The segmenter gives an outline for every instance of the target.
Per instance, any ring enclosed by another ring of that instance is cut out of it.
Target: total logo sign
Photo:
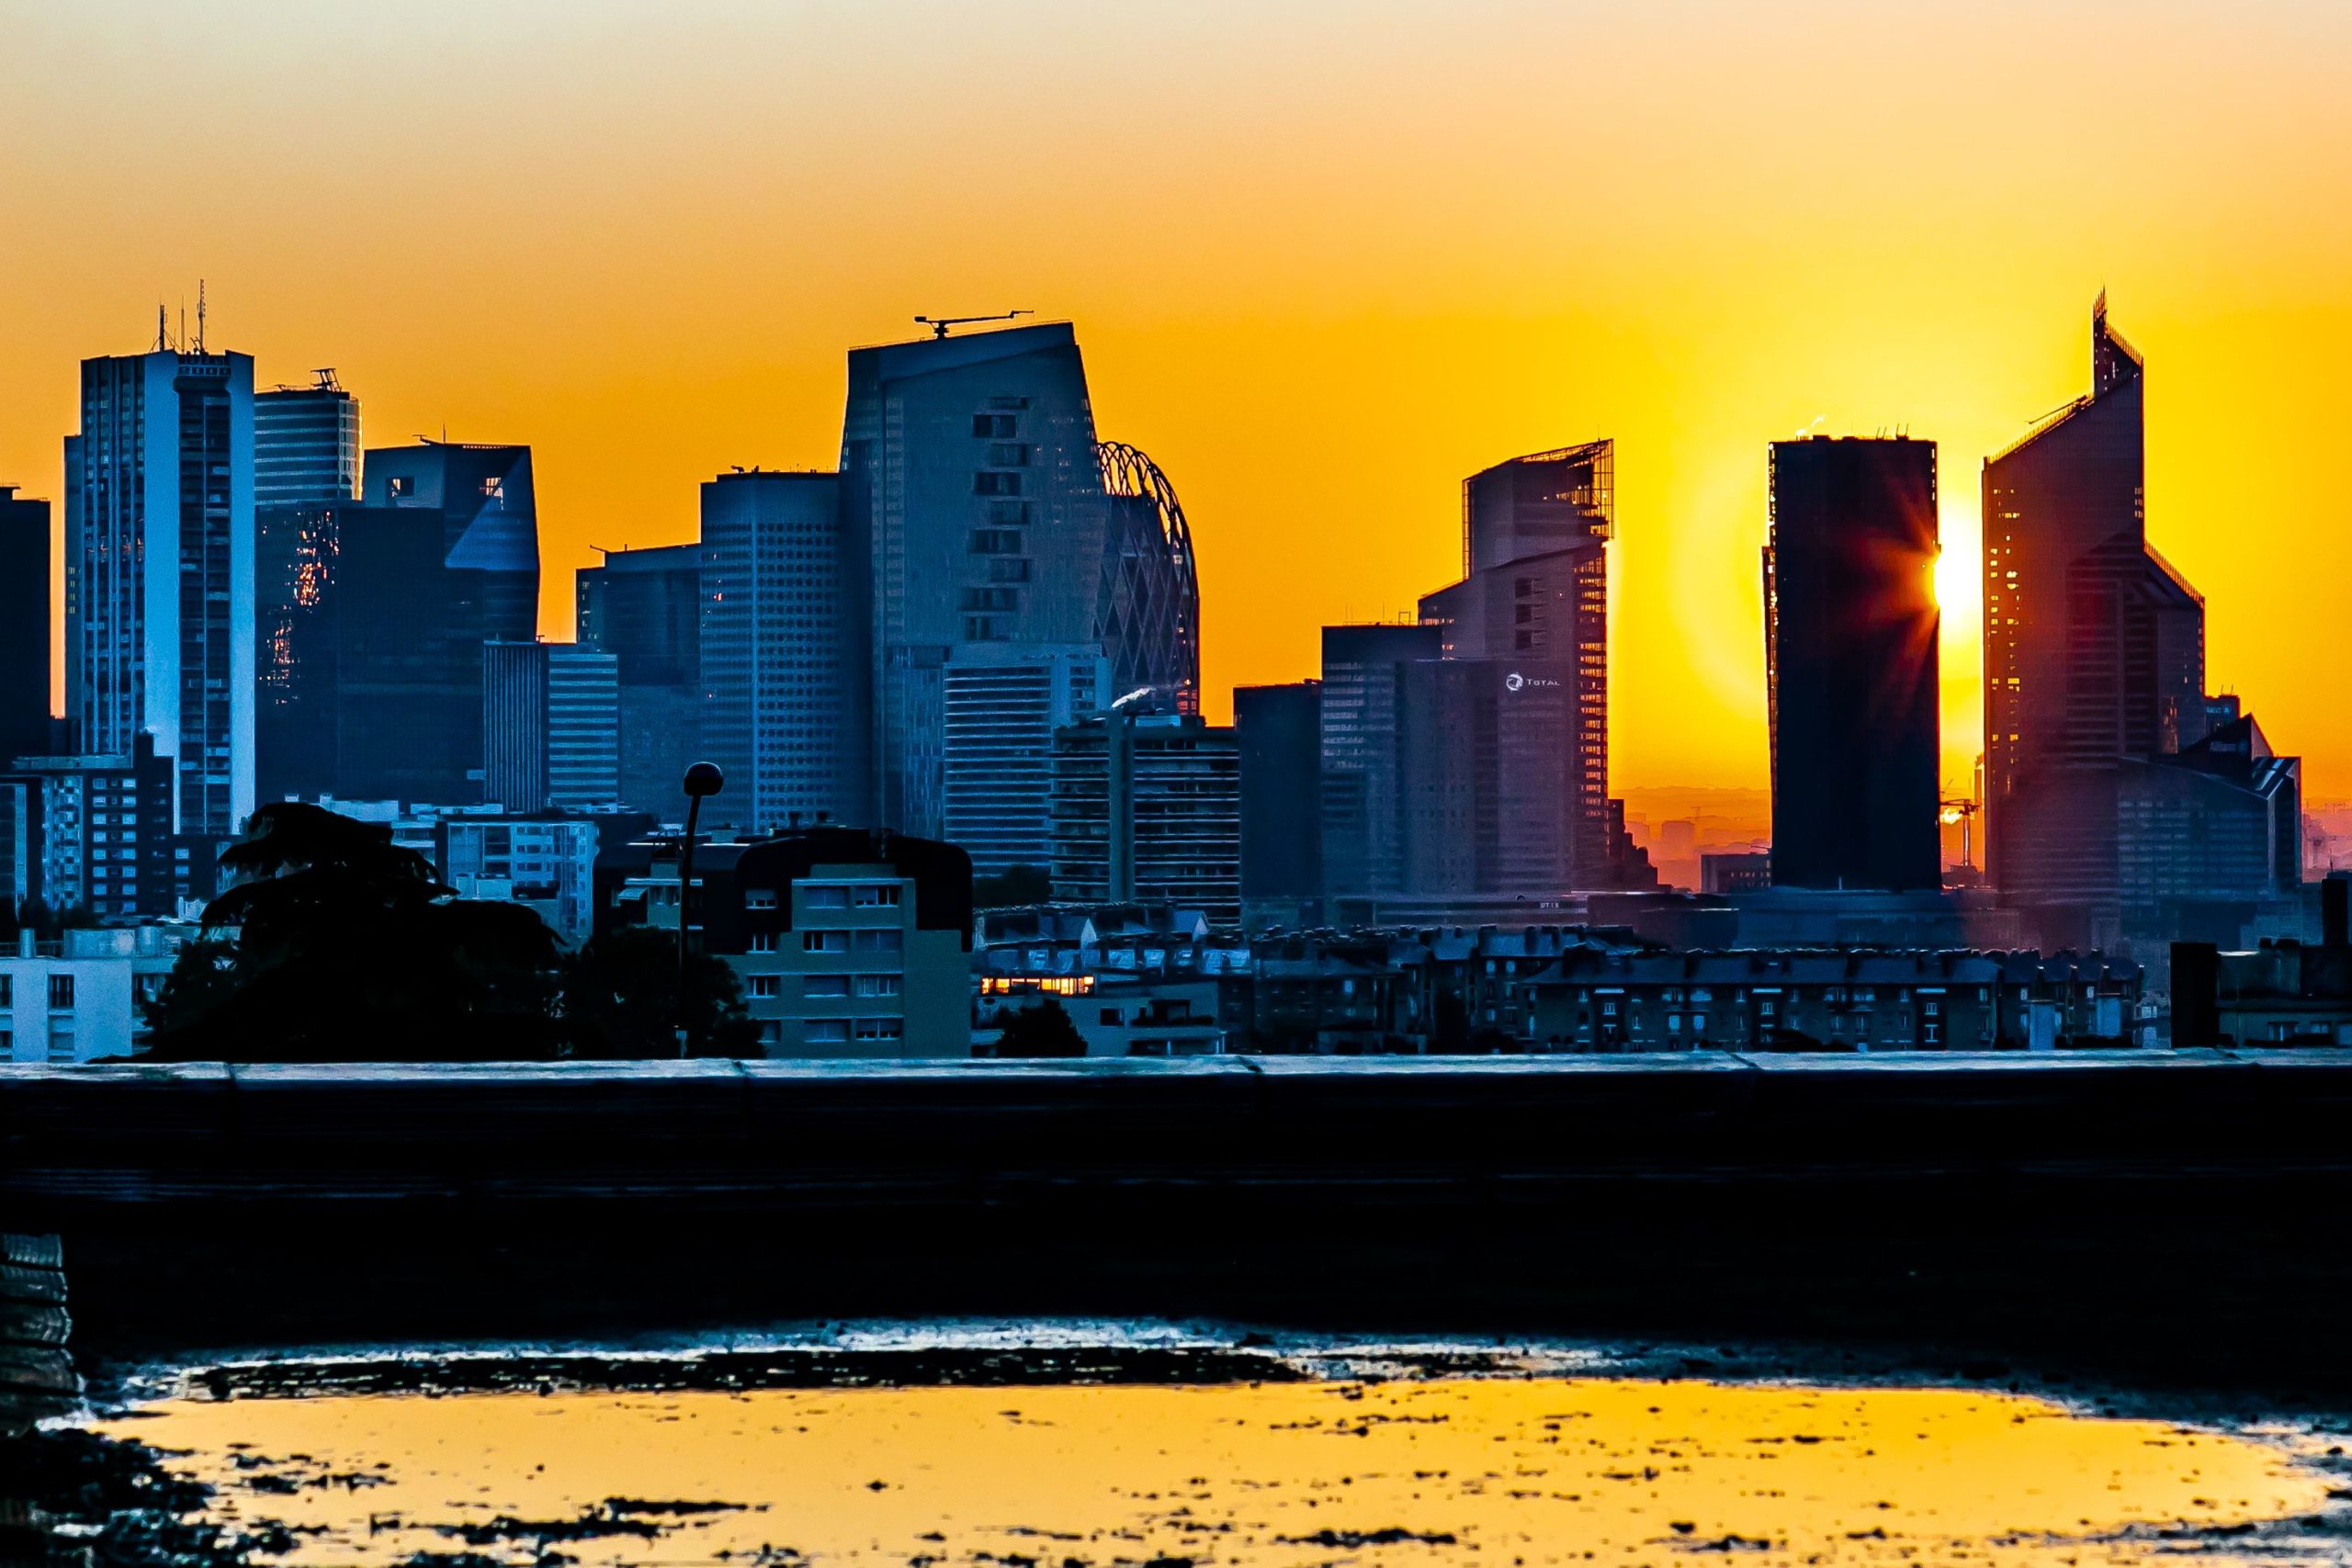
[[[1525,675],[1519,671],[1507,672],[1505,682],[1508,691],[1515,693],[1529,689],[1559,689],[1562,683],[1559,680],[1547,677]]]

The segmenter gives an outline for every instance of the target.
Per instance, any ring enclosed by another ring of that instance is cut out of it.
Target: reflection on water
[[[2086,1418],[2037,1400],[1971,1391],[1792,1388],[1625,1379],[1442,1379],[1384,1383],[891,1388],[667,1394],[516,1393],[168,1402],[114,1430],[184,1454],[174,1466],[219,1485],[215,1513],[251,1532],[274,1520],[294,1532],[288,1563],[409,1563],[424,1552],[453,1562],[628,1563],[859,1562],[1027,1568],[1148,1564],[1669,1563],[1683,1561],[2067,1563],[2138,1561],[2181,1550],[2276,1552],[2261,1524],[2327,1508],[2325,1479],[2263,1443],[2154,1422]]]

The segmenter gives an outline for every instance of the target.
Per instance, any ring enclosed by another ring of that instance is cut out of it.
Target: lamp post
[[[694,859],[698,832],[699,809],[703,800],[724,788],[724,773],[716,764],[700,761],[687,769],[682,785],[689,803],[679,867],[679,965],[676,1027],[681,1058],[691,1055],[696,1032],[691,997],[691,892]]]

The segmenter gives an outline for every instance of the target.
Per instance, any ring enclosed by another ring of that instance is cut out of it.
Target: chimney
[[[2323,879],[2321,886],[2322,944],[2330,949],[2341,949],[2352,942],[2352,877],[2343,873],[2333,873]]]

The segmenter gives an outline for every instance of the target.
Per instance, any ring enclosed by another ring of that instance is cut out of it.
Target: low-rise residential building
[[[2352,1045],[2352,878],[2339,873],[2319,882],[2320,940],[2266,939],[2248,951],[2223,952],[2210,943],[2180,942],[2172,947],[2170,972],[2172,1043],[2180,1047],[2245,1045]]]
[[[972,922],[971,860],[953,844],[875,830],[818,826],[750,841],[697,845],[693,895],[696,945],[725,961],[737,975],[764,1055],[779,1058],[882,1058],[969,1055]],[[673,930],[678,926],[676,846],[653,845],[645,874],[629,878],[620,895],[626,906],[648,923]]]
[[[188,928],[152,925],[66,930],[56,942],[38,942],[30,930],[20,931],[16,948],[0,953],[0,1061],[64,1066],[134,1055],[146,1031],[139,1004],[154,998],[172,966]]]

